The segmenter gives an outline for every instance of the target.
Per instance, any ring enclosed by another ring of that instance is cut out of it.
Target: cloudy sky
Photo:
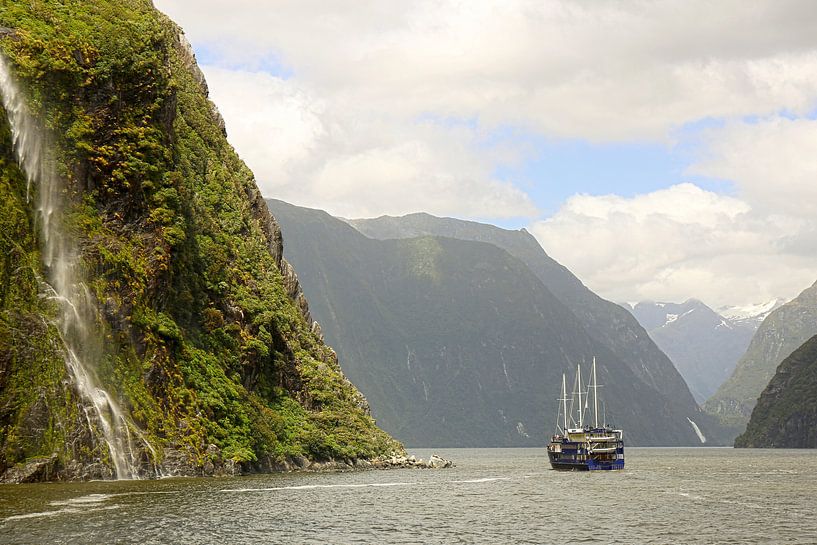
[[[156,5],[183,26],[208,80],[213,98],[226,120],[230,140],[255,173],[264,194],[348,218],[419,212],[487,221],[510,228],[527,227],[548,251],[602,296],[616,301],[701,299],[715,308],[793,296],[817,280],[817,1],[735,1],[507,0],[350,1],[316,0],[155,0]]]

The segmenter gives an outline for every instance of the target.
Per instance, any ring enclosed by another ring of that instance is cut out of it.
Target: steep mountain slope
[[[817,448],[817,335],[808,340],[781,363],[771,380],[761,394],[754,408],[745,432],[735,440],[735,447],[764,448],[774,447],[781,448]]]
[[[522,261],[544,284],[580,321],[588,333],[625,363],[637,378],[663,394],[677,411],[693,415],[697,410],[697,405],[685,382],[670,360],[655,344],[644,329],[630,313],[618,305],[602,299],[582,284],[580,280],[566,268],[548,256],[533,236],[524,230],[512,231],[480,223],[449,218],[440,218],[422,213],[397,217],[385,216],[373,219],[346,220],[362,233],[372,238],[384,239],[431,235],[486,242],[496,245]],[[710,439],[717,435],[716,424],[710,423]]]
[[[720,315],[698,300],[692,299],[680,304],[668,303],[641,302],[634,306],[626,305],[662,351],[668,355],[687,383],[696,400],[701,403],[711,396],[733,371],[738,360],[744,353],[757,327],[757,322],[745,319],[735,322]]]
[[[292,461],[367,458],[401,447],[373,424],[363,397],[341,374],[334,352],[315,334],[299,284],[282,255],[280,233],[257,190],[253,177],[226,141],[221,117],[207,98],[207,88],[181,30],[144,0],[35,2],[1,1],[0,6],[0,86],[3,100],[0,112],[0,250],[0,478],[12,480],[71,479],[269,469]]]
[[[804,342],[817,333],[817,282],[796,298],[773,311],[762,323],[753,337],[745,354],[739,361],[732,375],[705,404],[705,410],[740,426],[744,425],[751,414],[759,395],[768,384],[779,364]]]
[[[328,341],[337,348],[344,370],[370,400],[374,413],[383,428],[411,445],[438,446],[541,445],[555,423],[561,372],[574,373],[576,364],[598,355],[608,414],[626,429],[631,444],[700,444],[687,418],[697,421],[708,434],[706,418],[693,403],[681,408],[638,377],[612,351],[588,334],[579,320],[540,281],[525,264],[497,246],[482,242],[427,236],[395,240],[369,239],[347,224],[320,211],[296,207],[280,201],[267,200],[291,246],[284,247],[288,259],[294,264]]]

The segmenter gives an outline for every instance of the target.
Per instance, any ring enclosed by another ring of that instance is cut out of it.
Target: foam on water
[[[480,478],[463,480],[459,480],[449,481],[452,483],[483,483],[499,481],[509,481],[512,479],[501,477],[487,477],[485,478]]]
[[[112,494],[89,494],[91,495],[82,496],[65,500],[53,501],[49,504],[55,506],[80,505],[97,504],[102,503],[114,497]]]
[[[348,484],[316,485],[302,485],[278,487],[250,488],[223,489],[219,492],[234,493],[257,492],[270,491],[297,490],[332,489],[338,488],[343,489],[366,488],[388,487],[407,486],[413,486],[417,484],[409,482],[389,482],[385,483]]]

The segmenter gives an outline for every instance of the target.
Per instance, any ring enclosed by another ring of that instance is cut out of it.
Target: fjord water
[[[334,543],[659,543],[817,543],[814,496],[817,485],[817,450],[744,450],[701,448],[627,448],[627,469],[617,472],[568,473],[549,470],[544,449],[437,449],[438,453],[457,462],[456,468],[441,470],[404,470],[311,474],[276,474],[231,478],[181,479],[0,486],[0,543]],[[428,458],[430,450],[416,453]]]

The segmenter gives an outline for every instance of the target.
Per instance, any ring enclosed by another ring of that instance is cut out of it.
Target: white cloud
[[[311,96],[293,82],[274,77],[268,74],[239,71],[205,66],[211,98],[218,106],[222,114],[228,122],[228,133],[230,141],[240,152],[243,158],[251,167],[262,185],[262,189],[270,189],[295,162],[305,160],[325,131],[322,119],[322,106],[319,100]]]
[[[508,180],[496,179],[497,168],[525,157],[523,146],[508,150],[489,145],[491,130],[510,127],[548,138],[575,138],[591,142],[654,141],[688,144],[689,124],[715,119],[725,125],[704,132],[700,142],[701,157],[688,166],[687,173],[731,180],[737,193],[731,198],[683,185],[632,198],[576,195],[552,217],[532,227],[546,248],[604,296],[617,300],[701,298],[716,306],[793,295],[817,277],[813,255],[817,255],[817,184],[815,180],[815,121],[803,117],[817,106],[817,3],[810,0],[702,1],[447,0],[393,1],[259,0],[157,0],[155,4],[181,24],[194,44],[205,47],[212,65],[203,67],[233,143],[255,173],[264,194],[350,217],[420,211],[470,218],[532,217],[537,211],[530,197]],[[285,68],[285,75],[255,73],[271,59]]]
[[[705,191],[692,184],[680,184],[663,190],[633,197],[580,195],[572,198],[551,218],[534,224],[531,229],[548,253],[576,273],[592,289],[610,300],[683,300],[694,295],[716,308],[739,301],[762,301],[777,297],[792,297],[813,282],[817,273],[817,252],[809,255],[783,249],[783,242],[789,237],[808,232],[809,221],[757,214],[746,201]]]
[[[390,115],[366,115],[364,107],[350,103],[342,108],[329,109],[321,98],[297,81],[278,78],[266,74],[204,66],[211,93],[226,120],[230,140],[255,174],[263,194],[299,204],[321,208],[340,216],[360,217],[423,211],[443,215],[489,216],[494,218],[535,216],[536,208],[527,196],[508,182],[494,178],[492,174],[496,162],[514,160],[514,156],[501,149],[484,149],[474,130],[456,124],[448,125],[427,121],[396,122]]]
[[[488,215],[494,218],[535,215],[536,209],[528,197],[509,183],[494,179],[490,173],[490,162],[475,156],[466,137],[451,140],[450,130],[436,135],[425,135],[421,138],[409,133],[395,142],[369,146],[353,154],[336,155],[327,161],[314,178],[313,192],[310,200],[344,217],[371,217],[383,214],[399,215],[419,211],[442,215],[458,214],[467,216]],[[444,171],[440,169],[440,164],[448,167]]]
[[[792,119],[773,117],[754,123],[732,123],[723,128],[708,131],[705,136],[705,156],[687,170],[691,173],[735,181],[742,196],[752,203],[753,207],[769,214],[783,214],[803,218],[817,218],[817,119]]]
[[[374,113],[396,113],[403,121],[423,112],[466,118],[478,117],[485,126],[516,124],[557,136],[604,140],[645,138],[664,139],[674,127],[703,118],[769,114],[785,109],[803,113],[814,106],[817,93],[817,55],[813,38],[817,33],[817,4],[808,0],[763,2],[684,0],[669,2],[647,2],[542,0],[492,1],[430,0],[415,2],[360,1],[351,8],[347,2],[280,1],[273,3],[245,0],[238,2],[163,0],[156,3],[183,23],[195,44],[217,44],[230,62],[247,63],[272,54],[294,70],[294,77],[326,95],[365,105]]]

